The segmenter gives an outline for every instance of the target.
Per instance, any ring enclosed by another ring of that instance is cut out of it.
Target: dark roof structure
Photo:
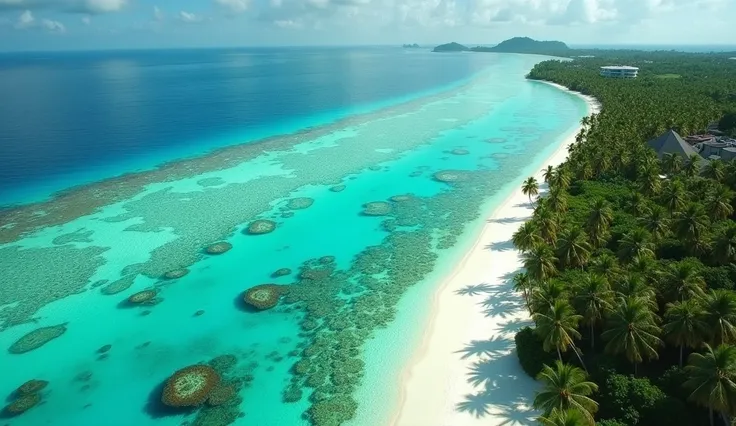
[[[647,142],[648,146],[655,150],[659,159],[661,159],[666,153],[673,153],[678,154],[686,158],[693,154],[698,154],[688,143],[684,141],[680,135],[671,129],[660,136]]]

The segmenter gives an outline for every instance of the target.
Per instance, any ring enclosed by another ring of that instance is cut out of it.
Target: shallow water
[[[206,156],[174,169],[167,181],[146,180],[130,198],[118,199],[94,213],[75,216],[77,205],[64,205],[61,213],[48,205],[39,207],[38,215],[59,215],[57,223],[0,246],[0,282],[3,287],[0,343],[5,347],[37,327],[66,324],[66,333],[27,354],[0,353],[0,395],[8,395],[24,381],[35,377],[51,382],[42,393],[44,403],[9,421],[11,425],[99,425],[133,425],[226,424],[232,416],[242,415],[236,423],[283,426],[310,424],[302,415],[318,399],[317,408],[333,415],[350,410],[349,395],[357,396],[360,408],[354,424],[375,424],[377,407],[389,409],[391,379],[411,350],[404,346],[414,340],[432,288],[466,244],[467,231],[477,227],[481,211],[502,200],[511,186],[545,157],[585,113],[584,101],[545,85],[524,81],[524,75],[541,57],[493,54],[494,60],[481,74],[462,85],[266,143],[269,152],[253,154],[235,148],[221,155],[235,159],[225,167]],[[159,385],[176,369],[227,354],[235,355],[237,364],[224,373],[229,380],[242,380],[241,403],[198,412],[172,413],[158,407]],[[259,312],[245,307],[242,300],[244,290],[265,282],[290,285],[277,308]],[[125,298],[144,289],[157,289],[160,304],[129,307]],[[242,230],[256,218],[276,221],[276,231],[263,235],[243,235]],[[388,202],[392,210],[385,216],[363,216],[363,204],[376,201]],[[127,280],[131,287],[112,295],[102,294],[99,280]],[[314,204],[284,217],[286,201],[295,197],[312,197]],[[229,252],[216,256],[201,254],[204,246],[223,239],[234,245]],[[186,266],[191,272],[176,280],[161,280],[162,273]],[[308,374],[294,374],[293,365],[304,358],[312,361]],[[457,182],[438,182],[435,172],[452,170]],[[283,403],[285,389],[302,392],[299,402]],[[314,279],[298,278],[306,262],[310,272],[327,271]],[[293,274],[276,279],[270,275],[279,268],[292,268]],[[76,203],[100,196],[92,185]],[[413,194],[407,200],[389,201],[390,196]],[[108,343],[112,348],[102,356],[96,351]],[[11,222],[6,231],[25,224]]]

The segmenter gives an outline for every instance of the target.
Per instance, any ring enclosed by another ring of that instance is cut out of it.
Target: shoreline
[[[388,424],[392,426],[431,426],[500,425],[509,423],[534,424],[533,413],[530,408],[537,382],[523,372],[515,354],[513,337],[518,329],[531,322],[520,295],[512,291],[510,281],[516,271],[521,268],[521,257],[509,240],[521,224],[530,218],[533,210],[520,188],[516,188],[508,197],[488,214],[475,242],[436,290],[432,298],[429,318],[417,348],[400,375],[399,398]],[[569,146],[581,129],[579,124],[573,132],[560,140],[558,147],[533,174],[541,184],[542,169],[550,165],[556,166],[567,159]],[[551,82],[539,81],[579,97],[586,102],[589,115],[600,112],[600,104],[596,99]],[[476,286],[478,291],[468,294],[468,286]]]

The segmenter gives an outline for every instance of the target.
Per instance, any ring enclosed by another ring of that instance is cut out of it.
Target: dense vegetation
[[[517,230],[512,241],[523,254],[525,270],[514,277],[515,288],[522,293],[536,327],[517,334],[517,352],[525,371],[545,384],[534,403],[543,413],[539,423],[547,425],[598,425],[615,426],[652,425],[686,426],[729,424],[736,413],[736,203],[736,164],[667,155],[660,160],[645,142],[672,127],[683,134],[700,132],[736,107],[736,62],[723,55],[703,55],[668,52],[610,52],[571,61],[546,61],[535,66],[528,78],[552,81],[596,97],[604,105],[601,113],[582,119],[582,128],[564,165],[543,171],[548,191],[537,199],[533,218]],[[623,63],[641,67],[641,78],[628,80],[599,77],[598,66]],[[529,177],[522,190],[534,199],[545,185]],[[674,74],[678,78],[658,78]]]
[[[525,37],[515,37],[504,41],[493,47],[484,47],[480,46],[471,48],[470,50],[478,52],[518,53],[539,54],[561,56],[567,55],[571,49],[564,43],[560,41],[540,41]]]

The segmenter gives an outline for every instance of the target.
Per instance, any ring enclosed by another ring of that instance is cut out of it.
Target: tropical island
[[[540,423],[558,425],[599,425],[604,426],[729,424],[736,411],[736,215],[736,163],[692,154],[686,157],[673,148],[659,157],[651,147],[659,135],[704,133],[718,121],[730,124],[736,107],[736,64],[728,64],[728,54],[691,54],[670,52],[598,51],[596,57],[570,61],[545,61],[535,66],[527,78],[552,82],[597,98],[602,104],[602,112],[585,118],[564,164],[544,170],[542,184],[532,177],[524,183],[523,192],[535,198],[545,186],[544,195],[536,200],[532,219],[519,227],[512,241],[522,254],[524,269],[512,278],[514,288],[520,292],[535,326],[522,329],[515,337],[518,357],[525,371],[544,383],[533,404],[543,412]],[[627,81],[599,77],[599,67],[626,58],[642,68],[643,78]]]
[[[478,46],[470,48],[461,44],[454,42],[441,45],[434,48],[433,52],[451,52],[464,51],[483,52],[540,54],[554,56],[567,56],[571,50],[566,44],[560,41],[539,41],[526,37],[515,37],[504,41],[493,47]]]
[[[420,48],[420,46],[416,43],[412,44],[403,44],[402,48]]]

